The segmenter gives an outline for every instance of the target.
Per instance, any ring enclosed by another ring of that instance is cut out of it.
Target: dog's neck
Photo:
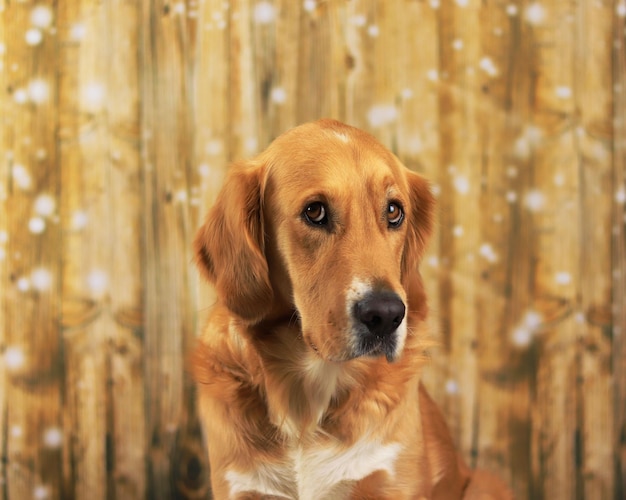
[[[270,329],[265,325],[259,331],[270,332],[261,337],[251,332],[257,352],[261,355],[265,384],[265,397],[270,421],[289,438],[304,439],[308,436],[330,433],[349,441],[352,435],[360,435],[379,424],[390,410],[401,402],[389,399],[384,388],[387,373],[393,371],[396,375],[405,373],[406,380],[414,379],[416,388],[419,376],[414,363],[407,363],[409,357],[414,357],[415,351],[410,342],[401,359],[392,366],[383,358],[361,358],[344,362],[332,362],[321,359],[302,339],[299,322],[295,316],[290,316],[282,321],[274,322]],[[345,422],[348,407],[362,410],[358,429]],[[368,408],[361,408],[362,401],[368,401]]]

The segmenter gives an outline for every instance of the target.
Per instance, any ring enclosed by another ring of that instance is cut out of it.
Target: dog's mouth
[[[360,333],[355,352],[355,357],[364,357],[375,358],[384,355],[389,363],[394,362],[397,358],[397,345],[398,343],[396,334],[384,337],[378,337],[369,333]]]

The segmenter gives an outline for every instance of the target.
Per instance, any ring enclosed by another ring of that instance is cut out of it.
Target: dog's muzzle
[[[385,355],[390,363],[395,358],[398,339],[396,332],[404,318],[406,310],[404,303],[396,293],[389,291],[380,291],[369,293],[355,303],[353,309],[356,328],[356,356],[374,356]]]

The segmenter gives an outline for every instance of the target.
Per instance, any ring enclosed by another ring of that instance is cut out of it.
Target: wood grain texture
[[[614,499],[626,494],[626,306],[626,141],[626,5],[623,0],[564,1],[432,0],[114,0],[0,1],[0,163],[0,500],[38,498],[61,499],[209,498],[208,468],[185,358],[215,296],[197,277],[189,242],[218,191],[230,161],[253,156],[289,127],[317,118],[334,117],[372,132],[410,168],[428,176],[438,199],[437,228],[422,268],[430,299],[433,348],[424,380],[446,415],[459,450],[471,464],[492,470],[511,484],[518,499]]]

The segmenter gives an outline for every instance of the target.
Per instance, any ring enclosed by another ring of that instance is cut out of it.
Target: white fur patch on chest
[[[254,472],[242,473],[231,471],[227,472],[226,478],[229,483],[231,496],[245,492],[254,492],[282,497],[287,499],[302,500],[333,499],[339,500],[349,494],[351,483],[364,478],[377,471],[384,471],[393,477],[395,473],[395,462],[402,448],[399,443],[384,444],[364,438],[345,450],[337,445],[293,450],[290,454],[293,463],[276,465],[268,464],[260,464]]]

